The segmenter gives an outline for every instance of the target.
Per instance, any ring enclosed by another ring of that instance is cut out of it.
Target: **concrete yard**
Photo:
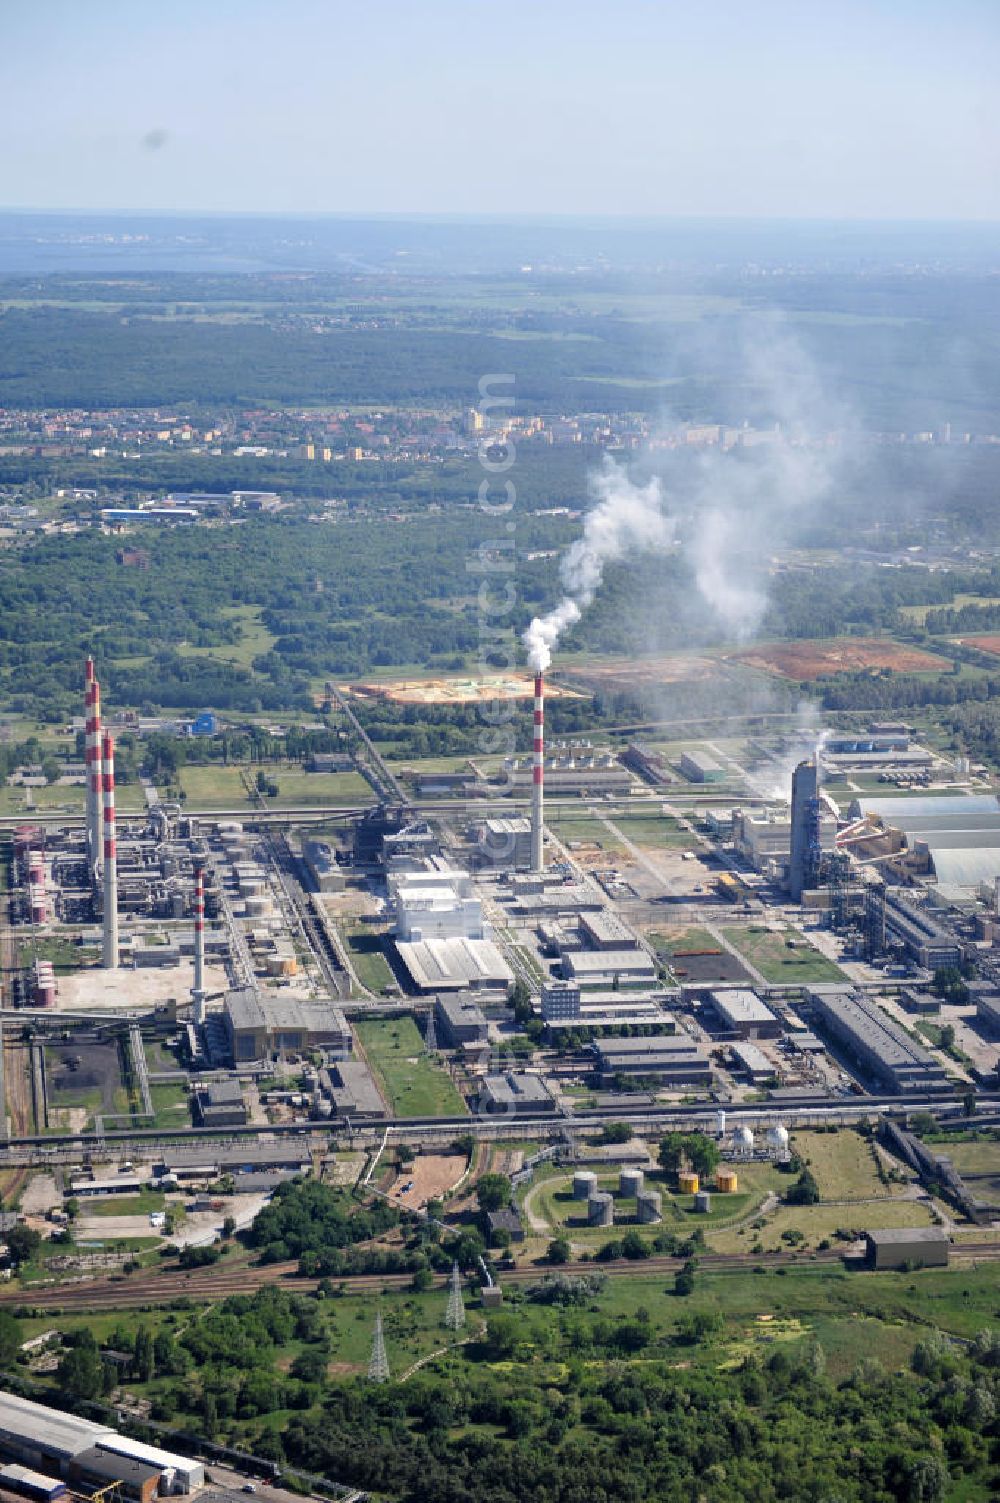
[[[166,968],[120,969],[116,971],[91,968],[58,978],[56,1008],[62,1011],[96,1010],[123,1011],[130,1010],[145,1011],[173,1000],[185,1005],[189,1000],[193,981],[193,962],[183,959],[178,966]],[[229,985],[224,965],[205,964],[206,989],[209,994],[226,992]]]

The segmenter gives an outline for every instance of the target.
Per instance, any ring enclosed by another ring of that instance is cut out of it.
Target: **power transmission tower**
[[[450,1330],[456,1332],[462,1329],[465,1323],[465,1309],[462,1296],[459,1266],[455,1260],[451,1273],[449,1297],[445,1317],[445,1325]]]
[[[368,1376],[371,1381],[382,1383],[389,1380],[390,1375],[383,1335],[382,1317],[380,1310],[376,1316],[371,1355],[368,1372]]]

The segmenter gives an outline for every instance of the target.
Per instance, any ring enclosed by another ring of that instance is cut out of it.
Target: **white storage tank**
[[[581,1170],[574,1173],[572,1183],[572,1195],[574,1200],[588,1200],[597,1192],[598,1182],[596,1174],[589,1171]]]
[[[658,1192],[643,1188],[636,1197],[637,1207],[637,1220],[642,1224],[651,1224],[661,1221],[661,1196]]]
[[[612,1195],[607,1192],[596,1191],[588,1200],[588,1221],[591,1226],[606,1227],[614,1225],[614,1203]]]
[[[619,1191],[622,1197],[635,1198],[644,1187],[644,1174],[641,1169],[633,1168],[622,1168],[619,1177]]]
[[[734,1133],[734,1150],[737,1155],[747,1157],[753,1154],[755,1142],[753,1130],[746,1126],[739,1126]]]
[[[768,1127],[766,1136],[768,1145],[774,1152],[784,1152],[788,1150],[789,1144],[789,1133],[783,1123],[777,1122]]]

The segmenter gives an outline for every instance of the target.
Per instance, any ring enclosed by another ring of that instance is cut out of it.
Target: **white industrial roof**
[[[422,990],[445,989],[494,985],[505,986],[513,982],[513,974],[494,942],[490,940],[453,937],[449,938],[433,938],[419,942],[397,941],[396,948],[400,959],[418,988]]]
[[[911,823],[928,817],[937,818],[953,815],[997,814],[1000,810],[1000,804],[995,794],[977,795],[928,795],[889,797],[858,798],[849,806],[852,817],[862,817],[872,814],[899,828],[906,828]]]
[[[108,1427],[3,1391],[0,1395],[0,1432],[16,1435],[39,1443],[49,1450],[72,1457],[103,1442],[114,1440],[114,1432]]]
[[[712,993],[712,1000],[719,1012],[735,1026],[754,1023],[773,1023],[777,1020],[774,1012],[749,988],[736,988],[731,990],[719,990]]]

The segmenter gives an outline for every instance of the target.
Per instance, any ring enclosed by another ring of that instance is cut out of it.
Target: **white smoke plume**
[[[582,536],[570,546],[559,567],[565,595],[556,607],[543,617],[534,617],[524,635],[530,666],[539,673],[548,669],[555,646],[564,632],[579,620],[583,611],[591,604],[599,588],[607,565],[625,557],[631,550],[662,550],[674,543],[675,521],[663,513],[660,482],[656,477],[643,486],[636,486],[613,460],[607,457],[601,470],[591,478],[591,488],[598,502],[586,515]]]
[[[692,486],[680,499],[693,524],[686,545],[698,589],[733,639],[745,643],[759,628],[768,604],[767,579],[770,553],[788,543],[821,509],[834,490],[850,453],[844,442],[853,424],[842,404],[825,389],[812,359],[781,319],[770,316],[750,320],[743,331],[742,368],[745,384],[775,427],[748,435],[754,446],[743,451],[744,435],[737,430],[738,455],[711,448],[702,454]]]

